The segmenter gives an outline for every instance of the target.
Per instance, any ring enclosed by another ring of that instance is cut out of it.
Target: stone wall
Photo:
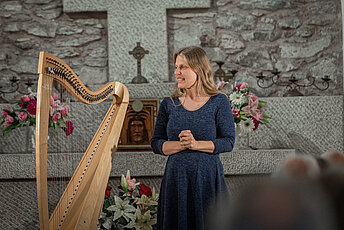
[[[288,95],[286,87],[272,87],[268,89],[262,89],[257,86],[256,79],[257,74],[262,71],[266,76],[275,68],[282,72],[280,76],[288,78],[293,74],[298,79],[304,79],[308,72],[318,79],[328,74],[333,81],[329,90],[321,92],[313,87],[299,90],[304,95],[336,95],[342,93],[342,43],[341,10],[339,1],[325,0],[244,0],[217,0],[212,9],[198,12],[173,10],[169,12],[168,22],[169,34],[169,48],[170,52],[184,46],[199,45],[204,47],[213,61],[225,61],[223,68],[227,73],[234,69],[239,71],[236,75],[235,81],[239,82],[246,81],[254,90],[257,95],[264,96],[284,96]],[[214,71],[218,68],[214,62]],[[174,64],[170,58],[171,68]]]
[[[187,45],[196,45],[204,47],[209,55],[215,71],[217,67],[215,61],[225,61],[223,68],[227,73],[234,69],[239,71],[236,75],[235,81],[240,82],[245,81],[249,83],[255,93],[260,96],[284,96],[288,95],[286,87],[272,87],[268,89],[262,89],[257,86],[255,77],[261,70],[267,75],[274,67],[283,72],[281,77],[289,77],[293,74],[298,79],[304,78],[308,72],[318,79],[328,74],[332,80],[329,91],[320,91],[312,87],[299,90],[303,95],[341,95],[343,90],[342,83],[342,35],[340,2],[335,0],[247,0],[243,1],[235,0],[219,0],[213,1],[209,9],[185,9],[167,10],[167,24],[169,59],[170,69],[169,73],[158,73],[162,76],[150,76],[149,67],[144,67],[142,74],[147,77],[150,83],[162,83],[168,74],[170,81],[174,81],[171,56],[174,50]],[[108,37],[108,22],[106,13],[64,13],[62,1],[42,0],[17,0],[15,1],[1,1],[0,10],[0,86],[8,88],[10,78],[14,76],[21,79],[27,78],[36,79],[38,55],[41,50],[50,52],[67,62],[90,88],[94,89],[108,81],[116,79],[116,76],[109,76],[108,70]],[[16,94],[1,95],[3,100],[11,100]],[[134,76],[128,74],[128,78],[123,81],[128,84]],[[136,69],[128,71],[136,73]]]
[[[68,15],[62,11],[62,1],[40,0],[23,0],[21,1],[1,1],[0,8],[0,85],[8,89],[9,81],[13,76],[22,79],[37,79],[37,71],[39,52],[44,51],[50,52],[63,60],[72,67],[81,78],[83,82],[92,88],[102,85],[109,80],[108,71],[107,36],[107,25],[106,14],[90,14],[90,18],[83,15]],[[7,94],[2,96],[4,100],[10,100],[18,94]]]

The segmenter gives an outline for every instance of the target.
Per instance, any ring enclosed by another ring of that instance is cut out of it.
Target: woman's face
[[[189,89],[196,86],[197,76],[197,75],[189,66],[187,62],[184,57],[185,56],[178,55],[176,59],[175,66],[175,75],[177,80],[178,86],[178,88],[185,89]]]

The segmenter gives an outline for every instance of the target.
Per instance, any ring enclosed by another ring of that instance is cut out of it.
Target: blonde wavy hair
[[[201,96],[210,96],[218,94],[219,92],[215,83],[209,59],[206,54],[206,53],[202,48],[194,46],[185,47],[175,52],[173,57],[175,64],[177,56],[183,56],[191,69],[196,73],[197,77],[196,87],[197,93]],[[176,88],[171,97],[178,97],[185,96],[186,92],[185,89],[179,89],[176,83]]]

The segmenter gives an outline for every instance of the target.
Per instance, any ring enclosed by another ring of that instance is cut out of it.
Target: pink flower
[[[21,97],[21,101],[26,102],[28,102],[32,99],[27,95],[25,95]]]
[[[53,107],[54,105],[55,109],[58,109],[59,108],[60,100],[57,100],[53,102]]]
[[[36,100],[32,100],[32,102],[31,100],[27,106],[27,109],[28,113],[32,115],[36,115],[37,100],[36,102]]]
[[[249,100],[253,102],[257,102],[258,104],[258,98],[255,94],[251,94],[250,97],[250,99]]]
[[[21,120],[25,120],[27,117],[27,113],[23,112],[21,112],[18,116],[19,119]]]
[[[50,106],[50,116],[54,116],[53,115],[55,111],[55,108],[52,106]]]
[[[239,109],[232,109],[233,116],[239,117]]]
[[[224,87],[228,82],[222,81],[221,81],[217,83],[217,89],[220,89]]]
[[[61,113],[55,113],[52,118],[54,123],[56,123],[58,120],[59,119],[61,118]]]
[[[52,97],[55,102],[58,98],[58,94],[54,93]]]
[[[244,83],[240,84],[239,89],[241,89],[248,88],[248,84],[246,82],[242,82]]]
[[[2,116],[6,117],[8,114],[6,111],[10,111],[10,108],[9,107],[3,107],[3,110],[2,110]],[[5,110],[7,110],[5,111]]]
[[[70,106],[68,105],[63,105],[62,108],[64,108],[60,111],[62,115],[68,115],[68,114],[70,110]]]
[[[10,123],[12,123],[14,120],[15,119],[11,116],[9,115],[7,115],[5,119],[5,122]]]
[[[136,187],[136,179],[130,179],[128,180],[127,178],[127,184],[129,192],[130,191],[134,190]]]
[[[259,120],[263,119],[260,108],[259,110],[258,108],[258,97],[256,95],[252,94],[251,95],[249,99],[249,105],[244,107],[242,110],[247,112],[249,112],[244,115],[247,117],[251,116],[253,117],[257,120]]]
[[[263,118],[263,116],[260,112],[257,116],[258,120],[262,120]]]
[[[65,130],[66,136],[68,136],[72,134],[74,129],[73,124],[71,121],[67,121],[66,124],[67,128]]]
[[[11,123],[6,122],[3,124],[6,129],[10,124]]]

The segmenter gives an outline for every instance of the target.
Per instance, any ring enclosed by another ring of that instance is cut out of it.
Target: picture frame
[[[154,126],[157,118],[159,101],[152,99],[136,99],[131,101],[130,99],[123,125],[119,141],[118,148],[120,150],[151,150],[150,141],[154,130]]]

